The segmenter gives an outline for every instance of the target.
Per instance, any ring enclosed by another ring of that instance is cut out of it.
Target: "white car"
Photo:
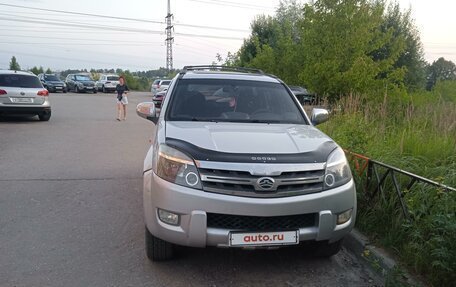
[[[102,91],[103,93],[116,91],[115,90],[118,83],[119,85],[119,76],[114,74],[109,74],[105,75],[101,75],[99,80],[96,83],[96,88],[98,91]]]
[[[4,70],[0,70],[0,115],[37,115],[41,121],[48,121],[51,116],[51,108],[48,96],[49,96],[49,92],[43,86],[38,77],[31,73],[18,71]]]
[[[171,82],[171,80],[162,79],[158,79],[154,81],[151,87],[151,91],[153,95],[155,95],[159,92],[164,91],[162,90],[168,89],[169,86]]]

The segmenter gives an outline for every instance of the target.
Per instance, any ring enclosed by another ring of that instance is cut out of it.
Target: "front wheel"
[[[105,93],[107,92],[104,85],[102,87],[102,92]]]
[[[50,112],[45,112],[41,114],[38,115],[40,121],[49,121],[49,120],[51,116],[51,112],[49,111]]]
[[[80,93],[80,91],[77,85],[75,87],[75,91],[76,93]]]
[[[163,261],[172,259],[174,255],[174,246],[173,244],[160,239],[152,235],[149,231],[147,227],[145,227],[145,243],[146,253],[148,258],[153,261]]]

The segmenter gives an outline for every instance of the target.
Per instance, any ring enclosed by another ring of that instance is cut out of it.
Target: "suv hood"
[[[310,125],[278,124],[236,123],[212,123],[190,122],[166,122],[166,139],[171,138],[187,142],[204,149],[228,153],[270,154],[289,154],[310,152],[319,150],[323,144],[331,143],[336,146],[332,139],[314,127]]]

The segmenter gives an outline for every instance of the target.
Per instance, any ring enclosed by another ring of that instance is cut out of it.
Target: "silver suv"
[[[51,114],[51,108],[49,100],[49,92],[43,86],[38,77],[31,73],[18,71],[4,70],[0,70],[0,115],[37,115],[41,121],[49,121]]]
[[[156,123],[155,137],[144,161],[144,183],[143,198],[146,229],[146,250],[148,258],[155,261],[171,259],[176,245],[196,247],[215,246],[219,247],[272,248],[298,244],[305,241],[315,244],[315,254],[321,256],[332,256],[340,250],[342,239],[354,227],[356,210],[356,192],[350,169],[343,150],[330,138],[314,126],[329,119],[327,111],[322,109],[314,109],[309,119],[289,88],[278,78],[253,69],[212,66],[186,67],[173,79],[159,115],[152,102],[140,103],[137,107],[137,114]]]
[[[170,84],[171,80],[163,79],[158,79],[153,82],[151,86],[151,91],[153,95],[155,95],[160,92],[168,88],[169,84]]]
[[[114,92],[116,89],[117,84],[119,84],[119,76],[114,74],[108,74],[106,75],[101,75],[99,79],[95,84],[96,88],[98,91],[102,91],[104,93],[110,92]]]

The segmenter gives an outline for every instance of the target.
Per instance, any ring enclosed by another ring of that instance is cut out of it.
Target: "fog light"
[[[194,186],[197,184],[198,184],[199,178],[198,180],[198,176],[197,174],[193,172],[189,172],[186,176],[185,178],[186,182],[188,185],[193,187]]]
[[[342,213],[337,216],[337,224],[339,225],[347,222],[351,218],[352,214],[352,209],[350,209]]]
[[[172,225],[178,225],[179,223],[179,215],[177,214],[160,209],[158,209],[158,215],[160,220],[165,223]]]
[[[335,178],[333,174],[327,174],[325,177],[325,183],[328,187],[332,187],[333,186],[335,182]]]

